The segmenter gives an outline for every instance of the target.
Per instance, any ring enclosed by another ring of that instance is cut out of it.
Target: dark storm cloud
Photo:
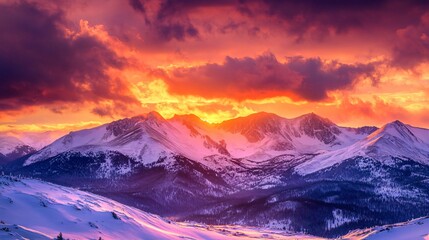
[[[190,68],[180,68],[173,71],[166,79],[169,88],[172,93],[197,95],[209,98],[218,97],[223,97],[241,100],[246,99],[260,99],[268,97],[283,96],[290,96],[296,98],[312,101],[316,101],[326,99],[328,91],[351,88],[359,79],[359,77],[366,76],[371,77],[375,70],[374,66],[370,64],[343,64],[335,62],[327,63],[318,58],[309,58],[309,59],[298,57],[289,58],[286,63],[281,63],[271,54],[267,54],[254,58],[238,58],[226,57],[224,64],[207,64],[202,66]]]
[[[135,10],[145,14],[146,12],[145,8],[143,4],[140,0],[129,0],[129,3]]]
[[[172,16],[182,15],[194,10],[198,8],[209,8],[223,6],[234,6],[239,1],[223,0],[184,0],[180,1],[170,0],[165,0],[161,2],[161,6],[158,12],[157,17],[159,19],[164,19],[169,18]]]
[[[346,1],[336,0],[327,0],[321,1],[313,0],[291,1],[272,1],[265,1],[268,7],[266,14],[277,18],[285,22],[286,26],[288,32],[297,36],[298,40],[302,38],[304,34],[311,30],[313,36],[324,37],[332,29],[338,34],[344,33],[354,28],[360,28],[365,27],[368,18],[374,17],[377,12],[382,9],[387,1],[373,0],[350,0]]]
[[[173,40],[183,41],[187,38],[197,38],[199,34],[198,30],[189,19],[187,13],[189,9],[199,5],[198,1],[162,1],[158,10],[154,17],[151,19],[147,16],[146,9],[140,0],[130,0],[129,3],[134,9],[144,15],[146,26],[140,28],[146,27],[150,31],[146,32],[153,41],[167,42]]]
[[[140,13],[144,16],[145,24],[150,24],[150,21],[147,16],[146,9],[143,3],[139,0],[129,0],[129,3],[133,9]]]
[[[281,28],[290,35],[301,41],[307,38],[322,39],[331,34],[347,34],[351,29],[366,31],[377,31],[381,29],[388,29],[393,35],[395,30],[402,27],[415,22],[419,16],[429,9],[429,1],[417,0],[404,1],[400,0],[309,0],[294,1],[274,0],[257,1],[251,0],[232,1],[228,0],[223,1],[205,0],[187,0],[181,1],[165,0],[160,2],[159,7],[151,10],[154,14],[149,21],[149,31],[145,33],[151,35],[159,41],[183,40],[199,37],[204,30],[198,27],[200,18],[196,12],[202,9],[202,15],[211,9],[223,9],[218,18],[229,19],[229,14],[240,13],[243,17],[240,21],[242,29],[248,27],[247,32],[252,32],[252,29],[265,27],[274,28]],[[143,4],[138,0],[129,0],[130,5],[138,12],[147,16],[148,9],[144,7],[151,4]],[[222,31],[222,26],[217,26],[222,34],[228,34],[228,31]],[[192,12],[195,17],[190,18]]]
[[[265,8],[250,10],[250,17],[255,17],[260,13],[283,24],[285,30],[299,41],[309,37],[320,40],[331,34],[345,34],[352,30],[357,30],[367,32],[373,32],[373,34],[385,34],[384,29],[393,33],[398,28],[414,22],[420,15],[429,9],[429,1],[417,0],[404,1],[399,0],[307,0],[295,1],[265,0]]]
[[[420,23],[414,25],[410,25],[404,28],[397,30],[396,33],[395,45],[393,49],[392,56],[392,64],[395,66],[405,68],[411,68],[423,62],[429,61],[429,12],[421,17]]]
[[[84,34],[68,36],[62,29],[66,23],[61,12],[47,12],[36,5],[22,1],[11,5],[0,4],[0,30],[1,34],[0,43],[0,110],[15,110],[27,106],[50,104],[58,102],[73,102],[96,101],[106,99],[116,99],[120,101],[131,100],[124,92],[125,86],[117,79],[112,79],[107,76],[105,70],[109,68],[121,68],[125,63],[114,52],[94,37]]]
[[[143,1],[137,0],[130,0],[129,2],[133,9],[145,15],[146,24],[149,31],[145,32],[151,38],[156,41],[167,42],[173,40],[184,41],[187,39],[198,38],[200,34],[200,31],[189,17],[189,13],[197,9],[215,8],[221,6],[234,6],[237,1],[221,0],[216,1],[212,0],[185,0],[181,1],[169,0],[160,1],[159,7],[154,15],[150,20],[149,18]]]
[[[429,61],[427,37],[429,30],[428,21],[420,19],[429,11],[429,0],[411,0],[407,1],[397,0],[309,0],[294,1],[274,0],[255,1],[251,0],[233,1],[189,0],[179,1],[165,0],[160,2],[159,7],[151,10],[153,14],[143,35],[150,40],[145,43],[156,45],[174,40],[183,42],[193,38],[210,37],[212,29],[218,29],[217,33],[230,34],[243,29],[249,33],[249,37],[257,37],[259,32],[275,32],[279,29],[299,42],[310,40],[322,40],[329,36],[347,34],[351,31],[357,31],[362,40],[362,44],[365,44],[365,36],[370,36],[372,40],[379,39],[386,42],[386,47],[392,52],[392,62],[395,66],[412,67],[423,61]],[[206,11],[211,12],[222,9],[218,13],[219,18],[226,20],[212,24],[220,24],[219,26],[211,25],[205,29],[200,23]],[[138,12],[146,15],[148,9],[138,0],[131,0],[130,5]],[[242,17],[231,19],[229,15],[235,14]]]
[[[298,88],[294,89],[297,94],[303,98],[312,101],[322,100],[327,98],[327,91],[346,89],[353,86],[361,76],[368,77],[376,84],[377,80],[373,75],[375,71],[375,66],[372,64],[343,64],[336,62],[326,64],[318,58],[313,58],[307,59],[299,57],[290,58],[286,65],[288,68],[302,76],[302,80]]]
[[[157,37],[162,40],[167,41],[174,39],[181,41],[185,40],[185,38],[193,38],[197,37],[199,33],[197,29],[191,24],[187,23],[181,23],[175,22],[177,23],[170,23],[166,24],[164,23],[156,25]]]

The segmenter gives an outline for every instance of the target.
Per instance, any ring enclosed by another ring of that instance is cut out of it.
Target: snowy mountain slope
[[[263,239],[321,239],[314,237],[296,234],[281,234],[266,230],[236,226],[211,226],[173,222],[119,203],[109,199],[77,190],[48,183],[37,180],[12,178],[2,176],[0,180],[0,239],[51,239],[61,232],[65,238],[78,239],[127,239]]]
[[[125,155],[140,161],[144,164],[149,164],[170,153],[180,154],[184,156],[191,156],[194,158],[200,159],[205,156],[219,154],[219,150],[211,147],[219,145],[208,137],[199,135],[193,135],[190,129],[183,124],[176,121],[167,121],[161,117],[158,113],[153,112],[145,115],[139,116],[133,118],[120,120],[94,128],[71,133],[59,139],[50,145],[30,157],[25,164],[26,165],[52,157],[60,153],[68,151],[87,152],[100,152],[108,150],[117,151]]]
[[[304,163],[296,168],[297,172],[301,174],[309,174],[337,164],[344,160],[358,156],[369,157],[379,160],[390,161],[391,157],[398,157],[411,159],[423,164],[429,164],[429,130],[415,127],[405,124],[399,121],[395,121],[385,125],[372,133],[365,138],[347,147],[323,153]]]
[[[0,164],[3,163],[7,162],[12,161],[18,158],[34,152],[37,151],[32,147],[27,145],[23,142],[17,138],[6,134],[0,134]]]
[[[21,226],[14,224],[7,224],[3,222],[0,222],[0,239],[26,240],[31,239],[46,240],[50,240],[53,238],[49,236],[38,231]]]
[[[351,232],[343,237],[342,239],[353,240],[367,239],[368,240],[382,240],[386,239],[393,240],[425,240],[429,238],[429,221],[428,217],[424,217],[401,223],[387,225],[371,228],[360,230],[356,230]]]

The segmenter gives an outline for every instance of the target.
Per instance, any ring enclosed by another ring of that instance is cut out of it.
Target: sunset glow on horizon
[[[33,132],[64,130],[69,131],[96,126],[100,124],[153,111],[159,112],[164,118],[170,118],[177,114],[194,114],[210,124],[263,111],[290,118],[313,112],[343,126],[382,125],[397,119],[415,126],[429,128],[429,4],[425,1],[334,1],[156,1],[131,0],[127,1],[29,1],[0,0],[0,82],[0,131]]]

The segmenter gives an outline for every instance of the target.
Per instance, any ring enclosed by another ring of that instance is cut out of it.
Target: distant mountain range
[[[331,237],[340,236],[354,229],[397,222],[428,215],[429,209],[429,130],[408,125],[398,121],[388,123],[380,128],[366,126],[358,128],[341,127],[329,120],[312,113],[292,119],[286,119],[270,113],[259,113],[211,125],[192,115],[180,115],[167,120],[154,111],[147,114],[120,120],[93,128],[69,133],[36,152],[29,151],[3,165],[3,171],[40,178],[64,185],[76,187],[103,195],[144,210],[177,220],[189,220],[214,224],[240,224],[303,232],[318,236]]]
[[[11,161],[29,154],[33,153],[51,143],[59,137],[67,133],[66,131],[62,130],[50,130],[52,131],[36,132],[21,132],[17,131],[9,132],[0,132],[0,164],[4,164]]]
[[[12,161],[16,159],[32,153],[36,152],[36,149],[26,144],[19,139],[15,137],[3,134],[4,135],[0,135],[0,164],[4,164]]]

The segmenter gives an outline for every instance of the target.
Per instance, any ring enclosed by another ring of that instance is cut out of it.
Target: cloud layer
[[[352,30],[371,31],[378,30],[382,32],[387,28],[396,29],[408,24],[414,23],[415,16],[419,16],[429,9],[429,2],[420,0],[403,1],[399,0],[351,0],[347,1],[335,0],[314,0],[292,1],[270,0],[260,1],[248,0],[240,1],[236,0],[174,1],[169,0],[159,1],[150,1],[132,0],[128,3],[137,12],[145,16],[147,26],[151,27],[151,32],[162,40],[168,41],[173,39],[182,40],[199,36],[200,32],[206,31],[211,32],[214,28],[223,29],[205,20],[204,14],[219,11],[225,20],[225,26],[231,23],[241,25],[251,30],[266,28],[270,31],[277,28],[286,32],[299,40],[309,37],[321,39],[332,34],[345,34]],[[238,13],[239,17],[235,17]]]
[[[185,94],[201,96],[209,98],[231,98],[239,100],[250,99],[260,99],[278,96],[291,96],[292,98],[313,101],[325,100],[328,96],[329,91],[351,88],[361,77],[371,77],[375,70],[374,66],[370,64],[343,64],[336,62],[327,63],[318,58],[311,58],[293,57],[288,59],[283,63],[279,62],[273,54],[267,54],[254,58],[240,58],[226,57],[224,63],[220,64],[208,64],[201,66],[186,68],[179,68],[172,71],[166,79],[172,93],[187,95]]]
[[[80,34],[65,31],[66,21],[61,12],[51,12],[41,8],[35,4],[21,2],[10,5],[0,5],[0,30],[2,34],[0,42],[0,77],[1,81],[0,96],[0,110],[14,110],[29,106],[67,102],[81,102],[90,101],[94,102],[105,99],[112,99],[125,100],[130,98],[126,93],[126,87],[120,80],[110,78],[105,71],[110,68],[120,69],[126,63],[110,49],[95,37],[84,33]]]
[[[218,120],[259,111],[270,111],[290,117],[309,112],[326,113],[340,119],[346,108],[351,115],[346,121],[356,121],[360,116],[380,122],[410,115],[415,119],[424,119],[429,101],[427,86],[429,59],[429,2],[421,0],[348,0],[304,0],[300,1],[250,0],[193,0],[175,1],[169,0],[87,1],[81,0],[69,1],[4,0],[0,4],[0,125],[6,122],[63,119],[78,121],[84,116],[86,122],[128,116],[146,111],[157,110],[168,116],[177,113],[191,113]],[[34,110],[34,116],[27,113]]]

